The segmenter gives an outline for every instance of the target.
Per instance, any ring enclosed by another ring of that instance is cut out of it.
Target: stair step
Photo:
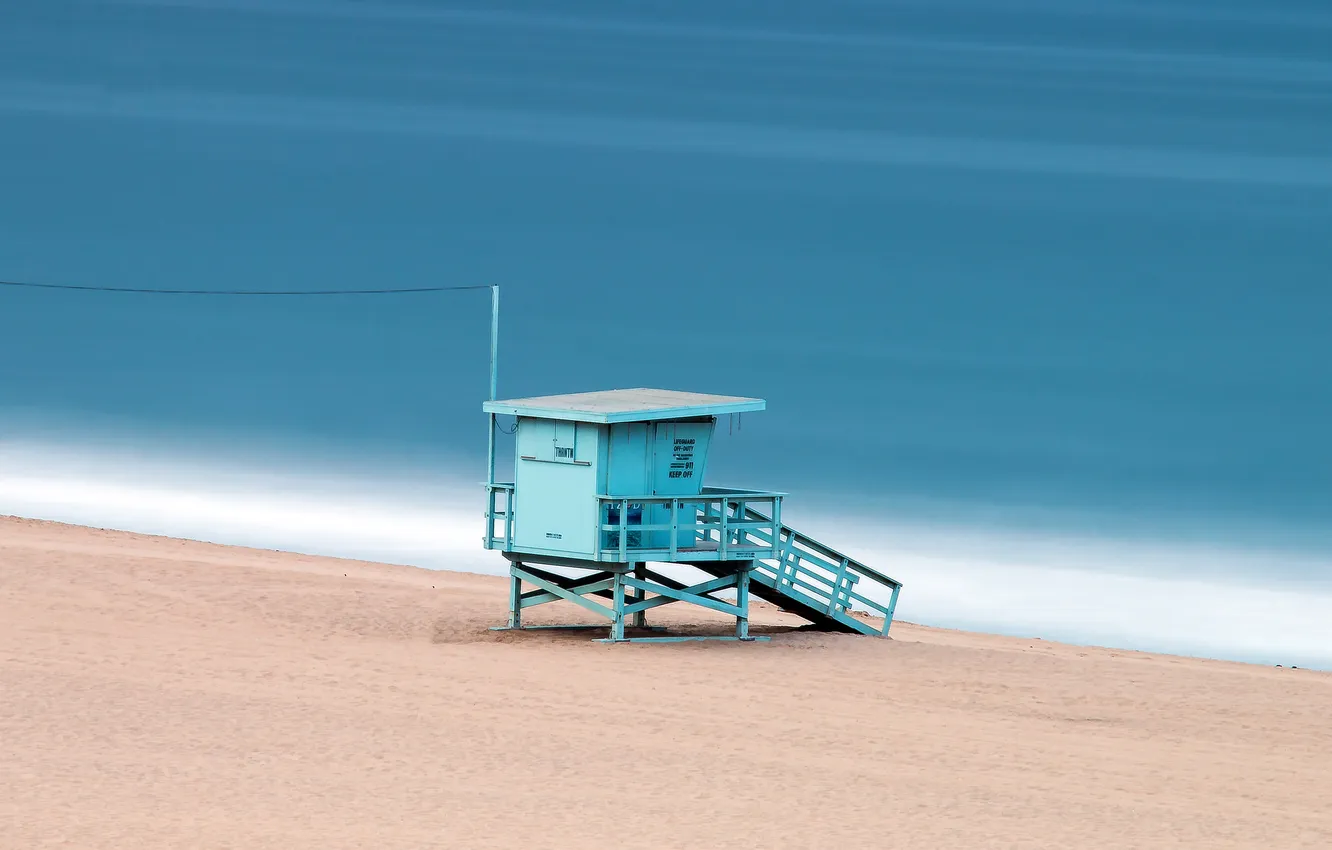
[[[751,594],[807,620],[818,628],[871,635],[887,633],[901,584],[894,580],[782,524],[779,530],[780,557],[759,560],[762,567],[751,574]],[[884,626],[879,627],[849,611],[852,602],[858,602],[884,617]],[[886,605],[872,597],[868,592],[872,587],[890,595],[890,601]],[[724,564],[705,565],[697,562],[698,567],[716,575],[725,569]],[[752,509],[745,509],[746,520],[768,520],[762,514]],[[766,534],[753,534],[765,547],[774,543]]]

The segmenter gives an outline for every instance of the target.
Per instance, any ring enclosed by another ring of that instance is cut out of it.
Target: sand
[[[0,846],[311,848],[887,848],[1332,847],[1332,675],[895,625],[893,640],[774,630],[772,642],[607,646],[580,634],[490,632],[506,616],[504,579],[245,549],[25,520],[0,519]],[[707,612],[675,606],[653,613],[681,627],[725,629]],[[534,621],[578,617],[548,605]],[[777,627],[784,615],[765,608],[755,622]]]

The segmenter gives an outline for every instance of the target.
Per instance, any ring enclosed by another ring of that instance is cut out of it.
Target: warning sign
[[[656,426],[653,450],[653,472],[652,493],[659,495],[689,495],[699,493],[705,471],[711,427],[711,423],[660,423]]]
[[[669,469],[669,478],[678,478],[688,479],[694,476],[695,466],[694,459],[695,455],[696,439],[677,437],[674,441],[672,458]]]

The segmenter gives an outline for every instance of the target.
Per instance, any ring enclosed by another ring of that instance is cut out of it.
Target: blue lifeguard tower
[[[485,548],[500,550],[511,566],[509,629],[523,629],[523,610],[563,598],[609,621],[609,642],[701,639],[699,637],[626,637],[626,629],[646,630],[646,611],[675,602],[691,603],[736,617],[736,634],[711,638],[749,640],[750,597],[755,595],[805,619],[815,628],[887,636],[902,584],[782,524],[782,493],[710,487],[703,482],[718,417],[764,410],[763,399],[637,388],[484,402],[483,409],[493,418],[490,463],[494,480],[494,415],[516,416],[514,482],[489,484]],[[647,566],[652,563],[684,564],[710,577],[694,584],[683,583]],[[563,569],[576,575],[558,574],[542,567]]]

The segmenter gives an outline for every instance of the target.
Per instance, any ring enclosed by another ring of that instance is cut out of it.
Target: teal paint
[[[522,629],[522,578],[515,573],[510,575],[510,606],[509,629]]]
[[[748,640],[751,596],[773,602],[821,627],[865,634],[888,635],[901,583],[787,526],[781,521],[784,493],[716,488],[704,482],[718,415],[763,409],[763,400],[640,389],[488,402],[482,407],[492,416],[503,412],[517,416],[514,483],[489,482],[484,546],[502,551],[511,558],[510,629],[521,629],[523,609],[564,599],[609,620],[609,642],[666,641],[626,636],[626,628],[645,628],[648,609],[684,602],[736,617],[735,639]],[[648,569],[647,562],[685,563],[714,577],[688,586]],[[574,578],[532,567],[530,563],[544,563],[585,573]],[[859,614],[861,608],[881,616],[881,624],[873,624]],[[718,599],[714,593],[734,588],[735,602]],[[524,581],[537,589],[522,593]]]
[[[747,616],[747,612],[737,605],[733,605],[706,595],[698,594],[692,594],[663,585],[649,582],[643,582],[636,579],[627,578],[622,581],[624,585],[653,593],[680,601],[689,602],[693,604],[723,613],[738,617]],[[726,586],[734,586],[735,582],[733,578]]]
[[[702,421],[653,423],[652,434],[649,493],[653,495],[687,496],[701,494],[711,439],[715,431],[715,417]],[[669,531],[648,532],[646,547],[655,549],[695,547],[699,536],[691,529],[676,529],[676,536],[673,542]],[[671,523],[672,510],[668,504],[654,504],[646,512],[645,521],[651,524]]]
[[[709,448],[715,425],[715,418],[699,421],[653,423],[650,493],[654,495],[688,496],[701,494]],[[611,491],[610,495],[619,495]]]
[[[523,522],[514,522],[514,551],[540,551],[557,552],[579,557],[593,557],[596,546],[597,495],[601,453],[598,444],[604,437],[604,428],[584,423],[565,422],[519,417],[517,424],[514,492],[521,493],[524,506]]]
[[[602,591],[612,589],[614,585],[614,578],[597,578],[593,580],[584,580],[592,577],[583,577],[578,585],[567,588],[570,592],[580,595],[596,594]],[[539,590],[531,592],[520,594],[518,604],[519,610],[541,604],[556,601],[563,597],[547,591]]]
[[[612,584],[613,617],[610,635],[610,639],[614,641],[622,641],[625,637],[625,593],[626,581],[623,574],[617,572]]]
[[[649,585],[646,589],[659,593],[655,598],[647,599],[645,593],[643,599],[627,606],[627,613],[644,612],[648,610],[681,601],[691,602],[696,597],[703,597],[716,591],[736,586],[736,579],[733,575],[724,576],[686,587],[666,580],[661,576],[650,572],[648,577],[658,585],[669,588],[672,592],[666,593],[657,591],[656,587]]]
[[[627,607],[625,611],[633,613],[632,626],[638,629],[647,629],[646,608],[636,607],[647,601],[647,591],[640,589],[635,591],[633,604]],[[648,571],[642,562],[631,565],[631,570],[635,578],[644,581],[648,581]]]
[[[608,430],[608,465],[602,492],[607,495],[628,496],[648,495],[651,488],[651,458],[649,452],[651,430],[651,423],[636,422],[611,425]]]
[[[901,583],[893,585],[890,601],[884,614],[884,619],[881,632],[882,636],[887,636],[892,623],[898,598],[901,588]]]
[[[511,575],[515,578],[520,579],[548,592],[553,596],[572,602],[594,613],[614,620],[616,616],[615,610],[590,600],[557,582],[547,580],[521,568],[517,563],[511,567]]]
[[[749,639],[749,592],[750,576],[753,566],[742,570],[736,575],[737,599],[737,627],[736,635],[737,639],[744,640]]]
[[[499,285],[491,285],[492,303],[491,322],[489,389],[489,400],[493,402],[497,399],[499,328]],[[488,431],[488,472],[487,483],[492,486],[495,482],[495,449],[497,422],[495,413],[491,412],[488,417],[489,426]]]

